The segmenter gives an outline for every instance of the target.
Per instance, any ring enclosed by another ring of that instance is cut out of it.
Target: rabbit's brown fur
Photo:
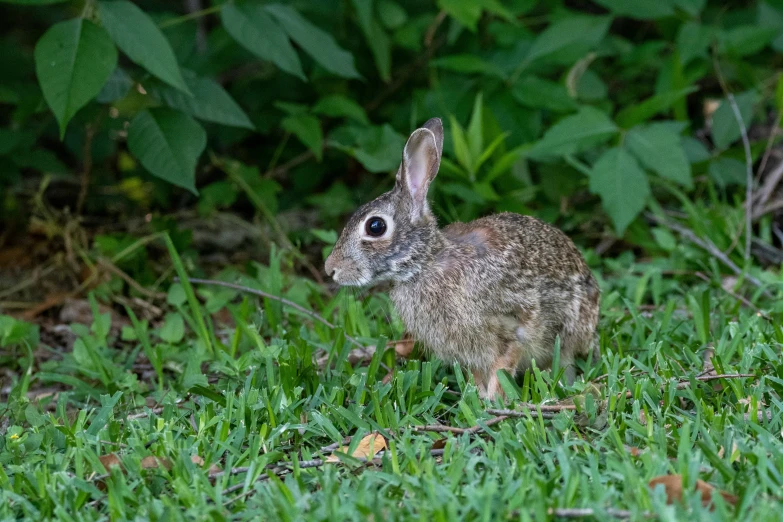
[[[500,390],[495,372],[502,369],[514,374],[529,367],[533,358],[540,369],[551,366],[556,338],[561,341],[561,361],[571,382],[574,377],[573,358],[588,356],[593,348],[599,309],[599,291],[596,281],[573,242],[561,231],[532,217],[509,213],[487,216],[468,223],[453,223],[440,230],[427,202],[426,192],[439,167],[443,135],[440,119],[433,119],[413,133],[406,146],[395,188],[357,210],[346,226],[326,263],[326,271],[340,284],[361,285],[382,280],[393,281],[391,297],[400,316],[410,332],[437,356],[448,361],[456,361],[471,370],[483,396],[494,397]],[[371,237],[366,222],[379,217],[386,223],[386,231],[381,237]]]

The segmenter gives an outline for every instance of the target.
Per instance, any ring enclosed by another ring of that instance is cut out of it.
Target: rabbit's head
[[[439,237],[437,224],[427,202],[427,191],[439,168],[443,142],[443,128],[440,118],[433,118],[411,134],[405,146],[393,189],[359,208],[348,221],[325,265],[326,273],[341,285],[360,286],[380,281],[405,281],[416,275],[431,257]]]

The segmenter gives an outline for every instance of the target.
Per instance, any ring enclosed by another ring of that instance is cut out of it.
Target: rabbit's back
[[[453,223],[442,230],[444,245],[428,268],[411,281],[396,286],[392,294],[397,310],[412,333],[440,357],[455,360],[472,367],[490,368],[508,350],[524,350],[518,366],[526,368],[534,357],[539,367],[545,367],[551,360],[555,338],[560,335],[562,355],[566,360],[576,355],[586,355],[591,346],[598,318],[598,286],[577,248],[563,232],[535,218],[511,213],[503,213],[478,219],[469,223]]]

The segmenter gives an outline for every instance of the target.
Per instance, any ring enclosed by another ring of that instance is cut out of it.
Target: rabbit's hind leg
[[[497,371],[504,370],[510,374],[512,378],[516,375],[521,358],[522,360],[523,351],[517,343],[509,343],[504,353],[496,358],[491,367],[484,371],[474,372],[474,378],[479,389],[480,397],[493,399],[499,396],[505,397],[505,394],[499,382]]]

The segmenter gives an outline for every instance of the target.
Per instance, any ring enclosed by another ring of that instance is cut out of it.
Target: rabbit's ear
[[[429,184],[437,174],[441,159],[443,140],[443,128],[440,118],[434,118],[427,121],[423,126],[412,133],[405,146],[403,153],[402,163],[397,175],[397,181],[400,188],[410,196],[414,204],[414,211],[420,215],[428,209],[426,199]]]

